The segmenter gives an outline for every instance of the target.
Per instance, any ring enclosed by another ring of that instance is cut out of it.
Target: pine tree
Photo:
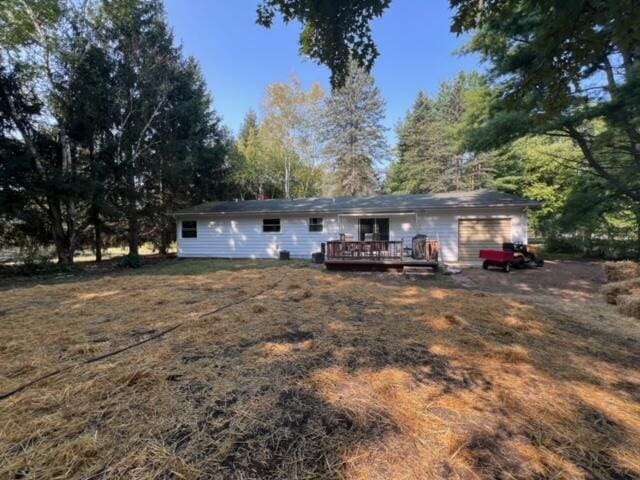
[[[103,239],[128,240],[130,252],[135,255],[140,242],[151,241],[164,252],[176,232],[167,212],[202,201],[219,198],[230,192],[228,157],[232,147],[232,139],[211,107],[211,99],[195,59],[183,59],[181,49],[174,46],[160,0],[117,0],[89,2],[90,6],[54,0],[34,3],[10,0],[1,12],[0,65],[0,235],[30,244],[55,245],[59,262],[71,263],[75,252],[90,242],[100,260]]]
[[[334,193],[357,196],[370,195],[378,189],[379,183],[376,169],[389,152],[385,137],[385,129],[382,124],[385,106],[379,90],[375,85],[373,78],[352,62],[350,71],[343,87],[334,91],[328,100],[324,126],[324,137],[326,141],[325,154],[329,160],[335,180],[336,188]]]
[[[452,146],[445,130],[443,122],[439,119],[434,103],[425,93],[419,92],[413,107],[404,120],[397,128],[398,144],[396,150],[397,161],[391,167],[388,177],[388,188],[390,192],[405,194],[448,191],[448,187],[445,174],[453,153]]]
[[[86,192],[86,184],[72,156],[72,149],[67,122],[64,113],[71,97],[66,70],[72,66],[81,54],[82,49],[75,48],[80,42],[73,44],[69,42],[70,38],[81,36],[80,27],[70,14],[74,8],[64,9],[56,2],[37,2],[31,7],[25,8],[24,2],[3,2],[0,15],[0,106],[2,122],[10,124],[12,132],[23,143],[26,160],[34,167],[29,173],[32,177],[31,188],[36,186],[42,194],[38,199],[31,197],[39,207],[51,231],[59,262],[73,263],[73,254],[79,243],[78,197]]]
[[[419,93],[413,107],[404,120],[397,128],[398,144],[396,150],[397,159],[389,170],[387,189],[393,193],[420,193],[468,190],[486,187],[491,181],[492,156],[488,154],[478,154],[465,150],[461,139],[466,127],[468,105],[474,100],[474,93],[483,86],[482,78],[476,73],[467,74],[463,72],[451,81],[442,82],[437,96],[433,101],[423,92]]]
[[[225,193],[224,185],[229,173],[227,154],[230,148],[230,136],[222,126],[219,118],[212,108],[212,102],[199,66],[192,57],[178,62],[168,82],[169,88],[162,114],[157,117],[150,138],[154,149],[146,154],[149,173],[146,177],[142,200],[144,215],[142,221],[143,231],[151,232],[142,239],[152,241],[161,253],[166,253],[175,232],[174,223],[166,213],[197,203],[218,199]]]

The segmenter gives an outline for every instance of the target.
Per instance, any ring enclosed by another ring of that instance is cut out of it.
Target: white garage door
[[[478,261],[479,249],[501,249],[503,242],[512,242],[511,219],[460,219],[458,227],[458,246],[459,252],[458,257],[459,261]]]

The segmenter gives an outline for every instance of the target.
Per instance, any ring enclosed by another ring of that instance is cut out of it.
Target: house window
[[[309,218],[309,232],[322,232],[323,230],[323,218]]]
[[[182,225],[181,238],[197,238],[197,221],[182,221]]]
[[[280,219],[263,219],[263,232],[280,232],[281,230]]]

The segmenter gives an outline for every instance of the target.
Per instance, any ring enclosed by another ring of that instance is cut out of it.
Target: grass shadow
[[[91,433],[111,444],[118,457],[114,464],[130,464],[142,476],[166,465],[157,452],[207,478],[576,478],[633,479],[634,448],[638,446],[633,414],[637,405],[635,375],[640,367],[636,338],[602,329],[587,318],[571,318],[549,306],[530,305],[503,295],[449,288],[444,278],[411,280],[397,275],[326,273],[301,262],[214,260],[182,260],[150,268],[149,293],[142,289],[135,295],[157,301],[156,283],[164,283],[168,303],[148,309],[152,316],[179,302],[187,313],[197,312],[195,301],[227,302],[230,295],[247,296],[250,282],[265,281],[283,265],[292,266],[278,286],[251,302],[199,320],[188,317],[186,328],[147,348],[131,351],[115,367],[91,372],[89,385],[82,395],[65,397],[67,415],[75,416],[91,391],[98,399],[92,411],[109,411],[125,429],[114,434],[114,425],[91,422]],[[130,446],[115,443],[123,438],[137,438],[153,445],[146,457],[128,458]],[[142,320],[131,317],[122,321],[128,335],[144,335]],[[124,377],[125,387],[111,377],[109,394],[99,391],[105,377],[116,374]],[[216,271],[239,272],[210,279],[192,279]],[[149,412],[149,427],[136,420],[141,411]],[[117,476],[118,471],[105,469],[101,476]],[[256,268],[267,271],[265,276],[255,274]],[[127,281],[112,287],[126,289]]]

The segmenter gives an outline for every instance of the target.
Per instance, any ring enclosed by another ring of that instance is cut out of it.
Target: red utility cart
[[[510,272],[512,265],[514,261],[514,251],[490,250],[480,250],[479,255],[480,258],[484,259],[483,268],[486,269],[490,266],[494,266],[502,268],[506,272]]]

